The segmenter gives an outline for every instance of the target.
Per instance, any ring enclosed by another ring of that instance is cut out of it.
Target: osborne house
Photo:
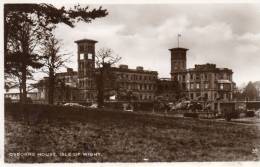
[[[131,92],[131,96],[133,96],[133,100],[141,102],[151,102],[159,99],[163,99],[170,102],[175,102],[181,99],[203,101],[212,104],[211,106],[212,110],[217,108],[216,101],[231,101],[235,84],[232,79],[233,70],[226,68],[219,68],[214,64],[204,64],[198,65],[196,64],[194,68],[187,68],[187,53],[188,49],[179,47],[170,49],[171,65],[170,78],[158,78],[158,71],[145,70],[141,65],[133,69],[128,68],[128,65],[122,64],[117,67],[112,66],[108,68],[112,76],[108,76],[105,83],[106,95],[106,100],[110,100],[112,96],[114,101],[124,100],[123,95]],[[94,102],[97,98],[97,87],[95,78],[95,74],[99,72],[100,69],[95,66],[96,51],[95,46],[97,41],[89,39],[83,39],[75,41],[77,48],[77,55],[78,71],[73,71],[73,68],[68,68],[66,72],[56,74],[55,103],[74,102]],[[38,83],[38,99],[44,102],[48,101],[48,95],[47,76]],[[114,83],[110,83],[112,79]]]

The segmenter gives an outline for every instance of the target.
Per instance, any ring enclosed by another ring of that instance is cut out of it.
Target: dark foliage
[[[186,117],[198,118],[198,113],[184,113],[183,116]]]
[[[252,110],[250,110],[246,112],[246,117],[254,117],[255,116],[255,112]]]
[[[81,7],[77,5],[70,9],[66,10],[64,7],[58,8],[50,4],[5,4],[4,7],[4,47],[5,69],[5,78],[10,78],[10,75],[17,77],[21,81],[20,90],[22,95],[21,99],[24,103],[27,95],[26,84],[27,86],[27,75],[31,75],[32,71],[30,69],[40,68],[44,65],[40,61],[41,57],[36,50],[40,48],[38,47],[43,44],[43,41],[48,39],[51,34],[51,32],[55,27],[55,25],[59,23],[63,23],[71,27],[74,27],[76,22],[83,21],[89,23],[96,18],[104,17],[108,14],[106,10],[101,8],[91,10],[87,7]],[[11,87],[9,82],[6,87]]]

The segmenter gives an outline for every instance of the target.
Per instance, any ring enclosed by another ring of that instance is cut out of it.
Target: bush
[[[255,116],[255,112],[252,110],[250,110],[246,112],[246,117],[254,117]]]
[[[198,113],[184,113],[184,115],[182,116],[187,117],[198,118]]]
[[[235,119],[239,118],[240,112],[234,111],[230,111],[232,112],[228,112],[224,113],[224,116],[227,121],[230,121],[231,119]]]

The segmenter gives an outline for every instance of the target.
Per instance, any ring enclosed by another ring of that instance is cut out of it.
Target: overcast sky
[[[215,63],[219,67],[225,67],[230,68],[234,71],[233,78],[238,85],[251,81],[260,80],[260,4],[192,4],[145,5],[101,5],[110,12],[108,16],[103,18],[94,20],[91,24],[78,23],[74,29],[64,25],[59,25],[55,33],[58,38],[62,40],[64,45],[63,49],[73,54],[70,66],[77,70],[77,48],[74,41],[84,38],[90,38],[98,41],[97,45],[97,49],[104,47],[113,49],[115,53],[122,57],[120,64],[128,64],[131,69],[137,66],[142,66],[146,69],[158,71],[160,77],[170,77],[170,53],[168,49],[177,46],[177,34],[181,33],[180,46],[190,49],[187,53],[187,68],[193,68],[194,64]]]

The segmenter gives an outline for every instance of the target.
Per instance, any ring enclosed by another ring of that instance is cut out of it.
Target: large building
[[[115,96],[117,100],[123,100],[123,96],[130,92],[136,101],[152,101],[160,97],[169,101],[175,101],[180,98],[203,101],[207,102],[226,101],[232,100],[234,85],[232,78],[233,70],[226,68],[217,68],[215,64],[209,64],[195,65],[195,67],[187,69],[187,48],[175,48],[169,49],[171,56],[171,78],[158,79],[158,72],[146,70],[143,67],[139,66],[134,69],[128,68],[128,65],[121,65],[118,67],[113,67],[107,66],[110,72],[103,75],[109,75],[105,81],[104,86],[107,91],[109,96]],[[55,76],[58,83],[55,94],[55,101],[63,102],[68,101],[92,102],[97,100],[97,83],[96,77],[100,72],[101,69],[95,67],[96,60],[95,45],[97,41],[89,39],[83,39],[75,41],[77,45],[78,73],[70,69],[64,73],[59,73]],[[45,98],[47,91],[42,89],[41,92],[45,92]],[[62,88],[62,83],[64,84]]]
[[[174,48],[170,49],[171,54],[171,79],[178,82],[182,90],[186,93],[186,97],[187,97],[191,100],[198,100],[210,102],[215,102],[219,100],[224,101],[228,101],[232,100],[234,87],[235,84],[232,79],[232,75],[233,73],[231,69],[225,68],[217,68],[215,64],[209,64],[195,65],[195,68],[186,69],[186,53],[188,49],[182,48]]]
[[[157,84],[158,74],[156,71],[152,71],[144,70],[143,67],[139,66],[134,69],[129,69],[127,65],[121,65],[117,68],[118,67],[112,67],[112,72],[116,77],[116,81],[118,88],[120,92],[124,92],[131,91],[136,100],[142,101],[153,100],[154,100],[156,91],[157,89]]]
[[[127,91],[131,91],[138,100],[150,100],[154,99],[156,89],[156,85],[157,77],[158,73],[156,71],[152,71],[144,70],[143,67],[138,67],[135,69],[129,69],[127,65],[121,65],[118,67],[111,67],[110,69],[114,76],[116,76],[115,85],[119,86],[115,89],[122,91],[120,92]],[[94,101],[97,97],[97,91],[96,87],[97,87],[95,80],[95,74],[100,70],[97,68],[95,68],[95,44],[98,42],[93,40],[87,39],[83,39],[74,42],[78,44],[78,78],[79,98],[88,101]],[[114,93],[117,94],[117,92]]]

